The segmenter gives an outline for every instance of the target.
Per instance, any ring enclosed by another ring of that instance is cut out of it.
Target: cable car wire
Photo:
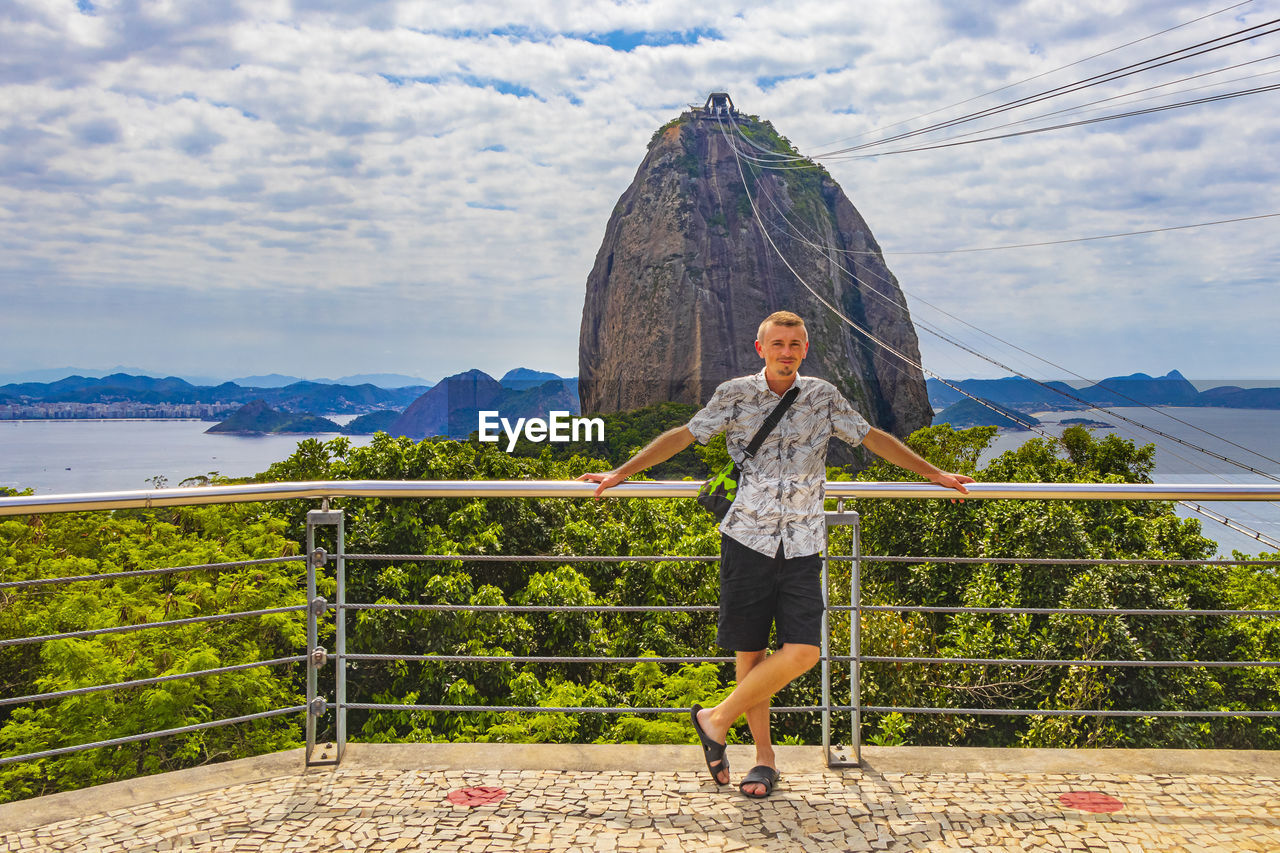
[[[763,234],[781,261],[811,295],[848,325],[858,331],[866,338],[913,368],[928,375],[953,390],[1000,415],[1055,442],[1061,439],[1018,418],[1007,410],[1002,410],[950,382],[879,338],[847,316],[822,295],[801,276],[774,241],[752,196],[738,150],[725,130],[723,120],[718,120],[722,135],[734,154],[741,180],[754,217]],[[1082,403],[1091,409],[1096,409],[1126,422],[1227,462],[1250,470],[1270,479],[1280,479],[1267,473],[1115,413],[1026,376],[1028,380]],[[1269,545],[1280,548],[1280,543],[1255,530],[1241,526],[1224,516],[1218,516],[1215,520]],[[1015,371],[983,354],[957,344],[971,353],[1011,372]],[[1179,501],[1197,513],[1201,509],[1196,505]],[[873,288],[869,288],[870,292],[879,293]]]
[[[871,129],[855,135],[832,140],[815,147],[825,148],[840,142],[865,136],[882,130],[886,130],[957,107],[961,106],[1067,69],[1188,26],[1218,15],[1250,4],[1254,0],[1246,0],[1143,37],[1026,78],[952,104],[890,124]]]
[[[1280,31],[1280,17],[1246,28],[1100,74],[1020,98],[1007,103],[991,107],[964,116],[858,145],[812,155],[816,159],[825,159],[838,155],[888,144],[972,121],[1104,84],[1256,39]],[[1213,43],[1241,35],[1237,40],[1215,45]],[[1266,27],[1272,28],[1249,35],[1243,34]]]
[[[1034,129],[982,137],[870,153],[829,156],[823,159],[834,160],[853,160],[957,147],[963,145],[1006,139],[1068,128],[1084,126],[1109,121],[1162,112],[1185,107],[1199,105],[1280,90],[1280,83],[1165,105]]]
[[[1134,420],[1129,419],[1091,401],[1069,393],[1030,376],[990,357],[921,322],[915,318],[924,330],[946,342],[1008,372],[1067,398],[1089,410],[1098,411],[1128,422],[1144,430],[1184,445],[1269,479],[1280,481],[1279,477]],[[1149,409],[1194,430],[1221,440],[1237,448],[1267,461],[1280,465],[1280,461],[1245,446],[1215,435],[1187,421],[1104,385],[1096,380],[1091,380],[968,323],[963,323],[971,328],[1057,369],[1070,374],[1136,406]],[[800,231],[763,186],[758,184],[764,196],[795,235],[806,244],[825,253],[843,251],[833,247],[812,242]],[[908,308],[873,288],[869,291],[905,314]],[[857,283],[859,275],[833,260],[838,269],[847,274]],[[888,280],[873,268],[864,268],[887,284]],[[963,322],[953,315],[947,314],[951,318]],[[765,223],[758,218],[763,229]],[[875,254],[870,251],[859,254]]]

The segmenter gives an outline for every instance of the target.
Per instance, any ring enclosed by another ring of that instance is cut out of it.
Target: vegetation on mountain
[[[342,433],[349,435],[370,435],[380,431],[387,432],[391,426],[401,414],[399,410],[380,410],[378,411],[358,416],[341,428]]]
[[[205,431],[211,433],[245,434],[336,433],[342,431],[341,427],[333,421],[308,413],[295,414],[277,411],[269,407],[265,401],[260,399],[252,401],[234,412],[230,417]]]
[[[935,424],[948,424],[957,429],[965,429],[976,426],[993,426],[1016,430],[1024,430],[1040,425],[1040,421],[1032,415],[1021,413],[987,399],[975,399],[965,398],[948,407],[934,416]]]
[[[861,573],[864,604],[1032,608],[1280,609],[1280,554],[1261,566],[1187,565],[1215,551],[1198,527],[1161,502],[859,500],[862,554],[907,557],[919,562],[864,560]],[[332,500],[345,513],[347,553],[420,554],[430,559],[347,560],[349,602],[475,605],[712,605],[718,596],[714,561],[719,546],[714,520],[688,499],[454,499]],[[867,663],[862,666],[862,703],[901,707],[1183,711],[1170,718],[865,714],[863,737],[870,742],[950,745],[1280,748],[1280,731],[1271,722],[1187,716],[1197,710],[1280,709],[1280,672],[1273,668],[1158,668],[993,664]],[[1170,615],[918,613],[876,611],[862,615],[862,652],[885,657],[1058,660],[1280,660],[1280,630],[1267,618]],[[12,518],[0,522],[0,581],[298,554],[311,501]],[[695,657],[716,655],[712,613],[352,610],[347,617],[347,651],[411,655]],[[348,698],[351,702],[430,705],[675,706],[713,702],[732,684],[731,664],[360,662],[349,668]],[[298,613],[0,647],[0,685],[7,697],[299,654],[304,618]],[[302,603],[303,567],[297,562],[53,586],[0,588],[0,639]],[[304,670],[276,667],[0,707],[0,754],[11,755],[299,704]],[[308,438],[259,480],[424,479],[565,479],[609,467],[688,411],[657,405],[614,420],[606,458],[556,457],[551,445],[520,447],[515,455],[476,441],[415,441],[378,434],[367,447]],[[6,800],[284,748],[300,737],[301,714],[0,767],[0,785]],[[351,737],[368,741],[695,742],[687,722],[671,715],[403,711],[351,711]],[[1038,438],[978,468],[995,429],[937,426],[915,432],[910,446],[939,465],[989,481],[1149,482],[1154,448],[1070,428],[1059,445]],[[818,743],[821,720],[817,713],[778,714],[775,730],[781,742]],[[812,705],[821,700],[816,669],[778,697],[778,705]],[[849,600],[850,563],[831,561],[831,600]],[[704,448],[665,476],[700,476],[716,459]],[[836,617],[831,624],[833,654],[849,649],[849,620]],[[857,477],[890,481],[910,476],[880,462]],[[834,701],[849,700],[848,667],[834,666]],[[850,554],[847,527],[833,539],[832,555]],[[324,620],[321,643],[332,647],[332,619]],[[1070,558],[1064,565],[1017,562],[1048,557]],[[735,743],[749,739],[742,724],[729,733]],[[331,667],[320,689],[332,697]],[[619,555],[618,563],[582,560]]]

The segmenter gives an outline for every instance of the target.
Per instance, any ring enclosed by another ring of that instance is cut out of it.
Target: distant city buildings
[[[240,407],[240,403],[221,402],[217,403],[144,403],[123,401],[108,403],[43,402],[33,402],[17,404],[0,404],[0,420],[98,419],[160,419],[164,418],[219,419]]]

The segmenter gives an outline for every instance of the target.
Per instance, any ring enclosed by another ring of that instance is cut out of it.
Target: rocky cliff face
[[[902,293],[865,221],[822,167],[760,171],[744,160],[745,185],[733,147],[760,155],[727,124],[687,112],[657,132],[634,179],[614,209],[587,285],[579,347],[580,395],[583,413],[629,410],[664,400],[702,405],[723,380],[758,371],[762,364],[753,347],[758,323],[773,310],[793,310],[806,319],[811,349],[801,372],[831,380],[875,425],[901,436],[930,423],[931,411],[922,374],[852,329],[804,288],[797,273],[849,318],[918,363],[918,344]],[[768,123],[743,116],[736,121],[753,143],[773,151],[795,153]],[[789,270],[770,243],[770,238],[796,272]]]

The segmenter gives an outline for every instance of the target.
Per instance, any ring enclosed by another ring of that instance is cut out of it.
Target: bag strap
[[[753,458],[767,437],[777,425],[787,410],[798,395],[800,389],[798,383],[785,393],[780,401],[759,428],[744,452],[747,459]]]

